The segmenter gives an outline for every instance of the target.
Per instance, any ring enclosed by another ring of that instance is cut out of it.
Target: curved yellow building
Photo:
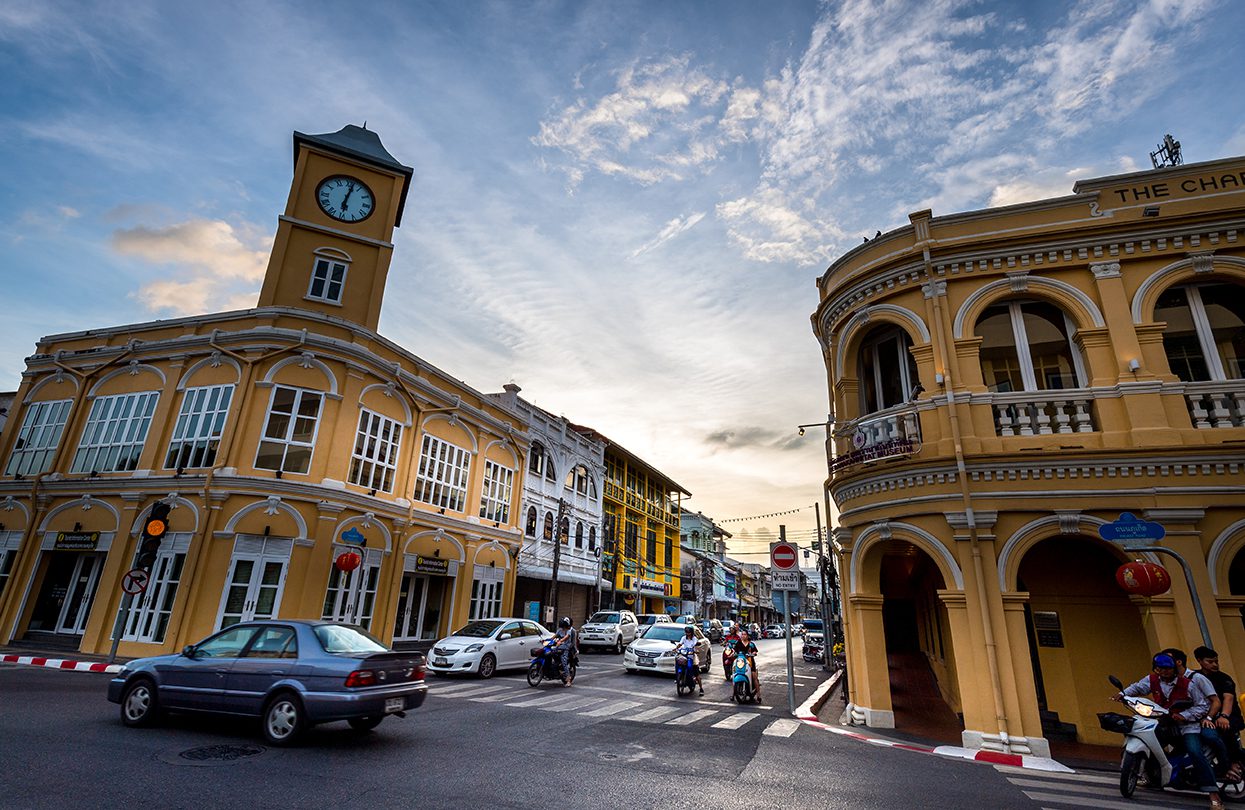
[[[1077,182],[1073,195],[1013,206],[934,217],[929,210],[913,213],[909,225],[862,244],[833,264],[818,281],[821,301],[812,321],[824,353],[834,422],[827,440],[828,488],[839,513],[833,538],[841,575],[852,717],[862,724],[902,727],[907,706],[896,705],[891,684],[925,673],[960,721],[965,746],[1048,756],[1051,739],[1118,744],[1118,736],[1099,730],[1095,713],[1109,710],[1107,674],[1133,679],[1148,671],[1151,652],[1172,645],[1190,651],[1204,642],[1185,577],[1170,555],[1128,552],[1100,538],[1100,527],[1127,512],[1165,528],[1162,544],[1188,560],[1209,633],[1227,671],[1240,675],[1245,657],[1245,157]],[[1135,557],[1160,562],[1173,574],[1172,591],[1150,599],[1127,595],[1115,583],[1116,567]]]

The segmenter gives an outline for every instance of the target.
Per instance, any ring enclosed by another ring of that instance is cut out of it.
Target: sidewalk
[[[61,650],[51,651],[23,645],[21,646],[0,646],[0,663],[51,668],[69,671],[109,673],[118,672],[124,663],[132,659],[118,656],[114,664],[107,663],[108,656]]]

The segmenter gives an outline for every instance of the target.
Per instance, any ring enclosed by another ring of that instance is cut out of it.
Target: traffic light
[[[162,502],[156,502],[152,506],[148,516],[144,523],[136,567],[145,570],[150,571],[153,566],[163,538],[166,534],[168,529],[167,519],[170,511],[170,506]]]

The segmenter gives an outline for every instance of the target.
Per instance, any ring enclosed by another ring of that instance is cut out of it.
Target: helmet
[[[570,628],[572,625],[572,620],[568,617],[562,617],[559,622],[559,627],[564,628]]]
[[[693,635],[694,631],[692,625],[684,625],[684,631],[686,635]]]

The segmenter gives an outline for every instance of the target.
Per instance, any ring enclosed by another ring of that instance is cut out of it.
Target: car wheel
[[[614,654],[621,654],[623,651],[623,643],[620,634],[616,639],[614,647]]]
[[[378,716],[373,716],[349,718],[347,722],[355,731],[366,732],[375,729],[384,719],[383,715]]]
[[[494,655],[490,653],[482,658],[479,665],[478,673],[480,678],[487,679],[492,677],[496,670],[496,659]]]
[[[275,696],[267,705],[263,714],[263,733],[268,742],[276,746],[292,745],[304,732],[308,724],[305,712],[298,698],[287,691]]]
[[[158,714],[158,701],[156,688],[153,682],[146,678],[138,678],[126,687],[121,700],[120,710],[122,722],[127,726],[134,727],[142,727],[151,725],[155,720]]]

